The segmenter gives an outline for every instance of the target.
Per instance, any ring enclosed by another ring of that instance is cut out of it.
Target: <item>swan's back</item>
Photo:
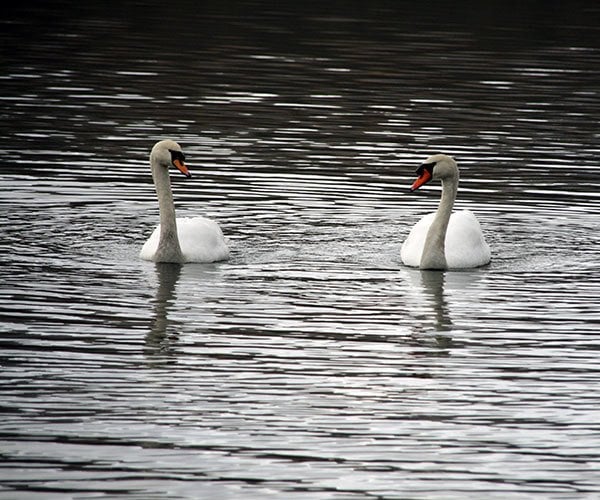
[[[452,213],[448,225],[445,241],[445,256],[448,269],[470,268],[482,266],[490,262],[491,254],[489,247],[485,241],[478,220],[469,209]],[[428,230],[436,214],[431,212],[415,224],[401,248],[401,258],[404,264],[413,267],[419,267]]]

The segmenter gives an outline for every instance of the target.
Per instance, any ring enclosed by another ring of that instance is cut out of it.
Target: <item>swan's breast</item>
[[[469,209],[452,213],[450,218],[445,239],[445,255],[448,268],[454,269],[478,267],[490,263],[491,255],[489,247],[485,241],[479,222],[473,213]],[[406,266],[419,267],[428,231],[435,216],[435,212],[426,215],[413,226],[401,249],[401,259]]]

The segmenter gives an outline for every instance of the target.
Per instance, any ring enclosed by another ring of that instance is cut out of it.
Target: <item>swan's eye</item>
[[[174,162],[175,160],[179,160],[184,163],[185,162],[185,158],[184,154],[180,151],[173,150],[169,150],[171,154],[171,161]]]
[[[427,163],[420,165],[416,171],[417,175],[420,176],[422,175],[424,170],[426,170],[431,174],[437,162],[429,162],[431,163]]]

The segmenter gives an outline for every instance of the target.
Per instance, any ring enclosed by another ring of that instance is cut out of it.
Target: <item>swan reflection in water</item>
[[[453,341],[450,332],[456,331],[457,327],[454,323],[452,316],[454,302],[452,297],[470,295],[476,297],[478,293],[477,283],[485,276],[485,271],[480,270],[460,271],[447,271],[404,269],[403,273],[408,289],[407,299],[411,304],[410,308],[413,316],[414,334],[418,342],[423,343],[423,337],[432,335],[436,345],[443,350],[452,347]]]
[[[173,346],[178,337],[177,326],[177,322],[170,320],[168,316],[169,310],[175,301],[176,297],[175,289],[180,278],[182,266],[178,264],[168,263],[156,263],[155,268],[157,276],[158,285],[153,303],[154,305],[151,328],[146,337],[146,345],[148,353],[154,356],[161,355],[161,356],[174,354]]]
[[[146,353],[155,358],[162,357],[166,363],[177,354],[176,346],[187,325],[192,324],[198,325],[199,316],[212,317],[213,293],[219,294],[222,281],[221,271],[218,264],[200,264],[182,265],[174,263],[154,263],[157,285],[153,305],[152,318],[146,338]],[[178,299],[177,292],[178,285],[185,291],[183,299]],[[182,309],[186,308],[186,316],[178,316]],[[189,308],[191,304],[195,304],[193,308]]]
[[[452,321],[448,311],[448,304],[445,298],[444,292],[445,276],[446,272],[427,270],[420,270],[421,287],[428,297],[432,308],[431,318],[433,319],[433,329],[440,332],[452,330]]]
[[[408,307],[411,313],[413,329],[410,342],[422,347],[424,343],[439,350],[436,355],[449,355],[448,349],[452,346],[452,338],[447,334],[454,329],[445,292],[446,271],[403,269],[404,281],[408,287],[408,292],[406,298]]]

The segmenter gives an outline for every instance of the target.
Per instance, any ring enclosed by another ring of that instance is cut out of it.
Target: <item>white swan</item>
[[[185,159],[180,146],[173,140],[162,140],[155,144],[150,155],[150,160],[153,178],[159,203],[160,223],[143,246],[140,252],[140,257],[145,260],[160,262],[182,263],[187,262],[213,262],[229,259],[229,249],[219,225],[215,222],[204,217],[186,218],[176,218],[169,174],[169,167],[173,165],[189,178],[191,174],[184,163]]]
[[[482,233],[478,220],[472,212],[467,210],[451,213],[457,193],[459,177],[459,170],[453,158],[442,153],[430,157],[417,170],[418,177],[411,187],[411,192],[433,179],[442,181],[442,195],[437,211],[424,216],[411,230],[401,249],[401,258],[404,265],[426,269],[447,269],[470,268],[482,266],[490,262],[491,253]]]

